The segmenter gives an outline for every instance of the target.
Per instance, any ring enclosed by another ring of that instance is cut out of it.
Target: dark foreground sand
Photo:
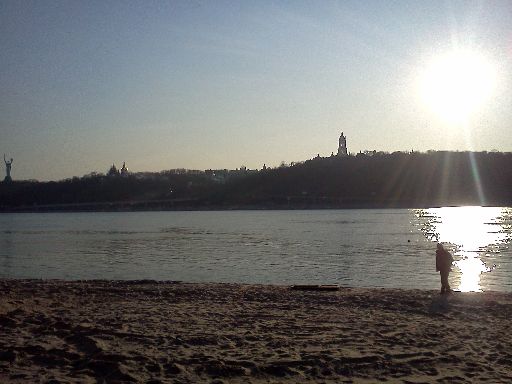
[[[83,383],[139,382],[144,383],[372,383],[376,382],[431,383],[512,383],[512,295],[499,293],[439,295],[435,292],[375,289],[343,289],[333,292],[295,291],[287,287],[218,284],[195,284],[136,282],[75,282],[20,280],[0,280],[0,382]]]

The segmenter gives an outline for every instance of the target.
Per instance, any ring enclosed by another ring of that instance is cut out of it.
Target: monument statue
[[[11,171],[13,160],[13,158],[10,159],[10,161],[7,161],[4,153],[4,161],[6,168],[6,176],[4,179],[5,182],[9,182],[12,181],[11,175]]]

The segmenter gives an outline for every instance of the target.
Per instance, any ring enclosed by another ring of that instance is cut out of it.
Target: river
[[[0,278],[84,279],[137,279],[176,280],[192,282],[226,282],[268,284],[337,284],[350,287],[380,287],[434,289],[439,288],[439,276],[435,269],[436,241],[442,241],[454,255],[455,263],[450,279],[453,288],[463,291],[512,291],[512,252],[510,248],[512,220],[512,209],[497,207],[446,207],[425,209],[262,211],[127,212],[105,213],[0,213]]]

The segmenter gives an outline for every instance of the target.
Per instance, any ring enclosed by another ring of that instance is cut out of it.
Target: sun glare
[[[482,259],[482,253],[486,253],[486,248],[502,243],[506,239],[506,235],[501,229],[499,218],[502,214],[503,209],[498,207],[475,207],[454,207],[432,208],[427,211],[435,218],[432,222],[434,237],[437,241],[457,246],[454,256],[458,260],[454,263],[460,272],[460,280],[457,289],[463,292],[483,290],[480,284],[482,274],[490,271],[491,267],[486,265]]]
[[[424,103],[444,120],[450,123],[461,123],[468,120],[472,114],[476,113],[491,96],[496,85],[496,68],[485,56],[474,51],[466,50],[457,50],[434,58],[426,67],[421,76],[420,87],[421,96]]]

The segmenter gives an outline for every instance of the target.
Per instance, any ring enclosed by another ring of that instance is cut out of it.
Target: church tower
[[[346,142],[346,138],[342,132],[340,137],[339,139],[339,143],[337,156],[347,156],[348,154]]]
[[[128,167],[127,169],[126,165],[124,161],[122,167],[120,171],[120,175],[124,177],[127,177],[129,174]]]

